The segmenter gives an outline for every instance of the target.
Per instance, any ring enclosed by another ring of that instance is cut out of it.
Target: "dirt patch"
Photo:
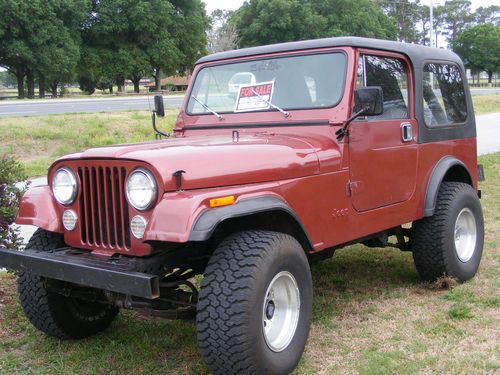
[[[454,288],[458,285],[459,285],[457,280],[448,276],[442,276],[437,279],[437,280],[433,282],[428,284],[428,289],[433,290],[450,290]]]

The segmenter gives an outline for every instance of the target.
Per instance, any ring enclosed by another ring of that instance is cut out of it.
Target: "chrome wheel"
[[[262,317],[263,331],[266,343],[271,350],[275,352],[281,352],[289,345],[293,338],[298,324],[300,309],[300,293],[295,279],[293,275],[285,270],[277,274],[270,283],[266,292],[263,306]]]
[[[454,233],[455,249],[458,257],[462,262],[466,262],[470,260],[474,252],[476,246],[477,230],[476,222],[473,212],[468,208],[463,208],[458,215],[455,225]]]

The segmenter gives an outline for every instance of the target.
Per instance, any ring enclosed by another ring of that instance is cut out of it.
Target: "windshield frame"
[[[321,55],[328,54],[343,54],[345,62],[342,77],[340,93],[338,100],[330,106],[300,108],[286,107],[286,111],[294,111],[329,110],[339,105],[345,97],[345,93],[349,61],[349,57],[346,51],[337,47],[325,50],[305,51],[281,52],[277,54],[263,55],[257,55],[234,59],[234,61],[223,60],[205,64],[199,69],[195,73],[193,77],[188,92],[185,94],[187,99],[184,103],[184,113],[189,116],[213,116],[213,114],[209,112],[205,113],[193,113],[188,110],[189,103],[193,94],[194,84],[198,78],[199,74],[205,69],[214,67],[249,62],[294,57]],[[218,111],[219,114],[230,115],[236,115],[275,112],[278,110],[271,108],[263,110],[254,110],[241,112],[227,111]]]

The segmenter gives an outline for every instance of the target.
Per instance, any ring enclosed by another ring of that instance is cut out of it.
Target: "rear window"
[[[464,85],[460,69],[455,64],[429,63],[424,66],[423,85],[423,98],[424,116],[425,124],[430,127],[458,124],[465,122],[467,115],[467,109]]]

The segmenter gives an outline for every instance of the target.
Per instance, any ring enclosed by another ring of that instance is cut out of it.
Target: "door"
[[[365,211],[406,201],[413,195],[415,185],[418,147],[416,139],[418,132],[412,102],[413,98],[411,73],[407,61],[401,56],[395,54],[372,52],[360,53],[358,66],[357,81],[357,87],[368,86],[379,86],[383,90],[384,110],[382,114],[377,116],[366,116],[351,123],[349,130],[350,179],[349,187],[351,192],[352,204],[357,211]]]

